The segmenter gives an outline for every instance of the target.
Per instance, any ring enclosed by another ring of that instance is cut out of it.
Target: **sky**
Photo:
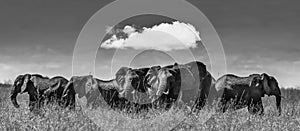
[[[230,0],[187,0],[190,2],[204,13],[213,25],[218,33],[223,45],[226,56],[228,73],[232,73],[242,76],[246,76],[253,73],[260,73],[265,72],[276,77],[280,85],[285,87],[299,85],[300,56],[300,12],[300,0],[254,0],[250,1]],[[53,76],[60,75],[70,78],[72,74],[72,60],[73,52],[77,38],[81,30],[90,17],[100,9],[111,1],[109,0],[79,0],[75,1],[71,0],[49,0],[45,1],[28,0],[24,1],[18,0],[0,0],[0,81],[11,79],[15,79],[17,75],[25,73],[37,73],[52,77]],[[184,21],[178,21],[174,19],[160,16],[150,15],[134,16],[126,20],[113,27],[115,25],[107,25],[107,35],[104,40],[98,42],[103,44],[98,50],[96,61],[96,71],[95,75],[101,79],[112,79],[115,71],[121,66],[128,66],[128,61],[131,67],[141,67],[149,65],[166,64],[171,64],[175,62],[184,63],[193,60],[193,56],[198,60],[202,61],[209,66],[210,62],[206,51],[201,41],[197,34],[201,31],[191,23]],[[212,74],[217,78],[221,74]],[[92,71],[86,70],[87,75]],[[183,35],[178,35],[178,33],[183,33]],[[149,44],[154,42],[156,45]],[[148,40],[144,38],[153,38]],[[185,29],[189,26],[189,30]]]

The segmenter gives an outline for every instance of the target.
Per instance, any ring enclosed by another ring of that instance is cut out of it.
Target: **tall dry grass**
[[[91,111],[81,111],[77,109],[73,111],[62,109],[54,105],[49,105],[43,108],[38,115],[29,112],[28,105],[28,99],[26,94],[18,96],[18,101],[21,106],[19,109],[14,108],[8,98],[9,89],[5,88],[1,89],[0,106],[0,130],[63,130],[114,130],[168,130],[172,129],[177,130],[252,130],[300,130],[300,90],[283,90],[283,93],[286,98],[282,102],[283,111],[281,116],[278,116],[275,105],[275,98],[271,97],[267,97],[263,98],[265,113],[263,116],[251,115],[245,109],[229,112],[222,114],[215,112],[215,105],[207,106],[197,114],[190,114],[187,110],[179,108],[172,108],[171,110],[167,111],[150,110],[149,112],[142,113],[138,115],[123,113],[120,111],[112,110],[106,107],[102,107]]]

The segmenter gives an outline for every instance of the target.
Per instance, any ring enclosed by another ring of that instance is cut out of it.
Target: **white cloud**
[[[154,26],[150,28],[145,28],[147,27],[142,28],[142,31],[138,31],[138,29],[132,26],[125,26],[124,29],[120,29],[112,30],[112,28],[108,28],[107,31],[111,34],[113,34],[111,38],[103,42],[101,45],[102,48],[111,49],[109,48],[122,49],[132,48],[135,49],[154,49],[163,51],[180,50],[190,48],[196,48],[197,44],[196,42],[201,40],[199,33],[193,25],[177,21],[170,24],[168,23],[163,23]],[[121,32],[128,36],[120,38],[116,34]]]

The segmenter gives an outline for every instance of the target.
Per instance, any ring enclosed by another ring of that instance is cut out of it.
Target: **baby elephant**
[[[224,112],[228,109],[232,109],[235,110],[247,107],[250,114],[255,114],[259,113],[261,115],[263,114],[264,108],[263,110],[262,98],[266,95],[270,96],[273,95],[276,97],[276,106],[280,116],[281,112],[281,93],[277,80],[273,77],[264,73],[260,75],[258,74],[253,74],[247,77],[240,77],[230,74],[225,75],[218,79],[215,85],[217,90],[219,90],[224,89],[224,90],[223,94],[219,103],[219,106],[222,112]]]

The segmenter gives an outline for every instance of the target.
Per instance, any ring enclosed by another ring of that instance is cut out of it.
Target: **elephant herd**
[[[55,103],[64,108],[75,109],[76,100],[86,97],[87,102],[87,106],[96,107],[102,106],[98,101],[104,101],[110,108],[123,110],[134,109],[135,111],[146,110],[150,108],[158,108],[168,109],[175,105],[185,104],[192,108],[192,110],[201,110],[207,103],[207,99],[212,88],[223,92],[217,103],[220,112],[225,112],[229,109],[235,110],[247,107],[250,114],[263,114],[263,110],[262,97],[274,95],[276,98],[276,106],[280,115],[281,111],[281,92],[276,79],[272,76],[265,74],[252,74],[247,77],[239,77],[235,75],[229,74],[224,75],[217,80],[215,80],[204,64],[198,61],[194,61],[184,64],[175,63],[171,65],[163,66],[155,66],[136,69],[128,67],[121,67],[116,73],[114,79],[108,80],[101,80],[91,75],[81,76],[74,76],[69,80],[60,76],[50,78],[37,74],[26,74],[17,76],[13,84],[10,97],[14,107],[18,108],[17,95],[27,92],[29,96],[29,107],[30,111],[41,108],[44,104]],[[78,98],[75,97],[77,93]]]

